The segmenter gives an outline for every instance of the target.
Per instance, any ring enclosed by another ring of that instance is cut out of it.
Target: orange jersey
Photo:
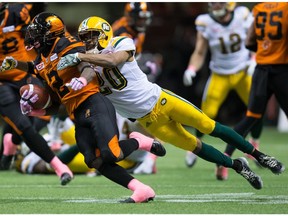
[[[132,29],[129,25],[126,17],[121,17],[120,19],[115,21],[112,25],[113,35],[116,36],[126,36],[134,40],[134,43],[136,47],[136,54],[140,54],[141,53],[143,49],[143,45],[145,40],[145,33],[141,32],[142,33],[139,33]]]
[[[257,45],[256,62],[259,64],[288,64],[288,2],[266,2],[257,4],[253,9],[253,13],[255,18],[254,25],[256,36],[257,41]]]
[[[32,49],[29,53],[25,50],[24,41],[23,28],[30,23],[30,18],[28,10],[24,4],[10,4],[7,10],[6,8],[4,15],[4,18],[0,26],[0,61],[2,62],[6,56],[11,56],[18,60],[26,61],[30,61],[34,60],[36,56],[36,52]],[[26,73],[20,70],[15,69],[4,72],[6,73],[0,73],[0,81],[18,81],[22,79],[26,76]]]
[[[72,78],[76,77],[80,77],[81,74],[78,70],[76,66],[67,68],[63,70],[57,71],[57,65],[61,57],[66,54],[70,53],[81,52],[85,52],[85,45],[72,36],[65,36],[60,38],[57,38],[53,46],[49,55],[45,57],[41,54],[37,56],[37,58],[34,63],[35,65],[35,69],[34,71],[36,75],[46,81],[47,85],[56,93],[59,98],[61,102],[66,108],[69,114],[69,115],[73,115],[74,110],[84,101],[91,95],[100,92],[97,77],[90,82],[85,87],[80,90],[76,91],[69,89],[65,84],[70,82]]]

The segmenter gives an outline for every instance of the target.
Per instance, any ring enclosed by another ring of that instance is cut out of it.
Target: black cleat
[[[284,165],[277,160],[273,157],[266,155],[261,155],[259,158],[258,162],[259,162],[261,166],[269,169],[275,174],[277,174],[277,175],[282,173],[285,169]]]
[[[8,155],[10,156],[2,155],[0,163],[0,170],[9,170],[11,167],[14,155]]]
[[[154,139],[152,146],[150,150],[150,152],[158,156],[165,156],[166,154],[166,149],[164,147],[159,141],[155,140]]]
[[[236,159],[235,160],[239,161],[242,165],[242,169],[239,171],[235,171],[244,177],[254,188],[259,190],[260,189],[263,187],[263,183],[261,177],[256,174],[250,169],[248,165],[248,161],[243,157]]]
[[[137,203],[130,197],[124,200],[120,201],[120,203]],[[154,199],[154,197],[149,197],[151,198],[148,198],[145,200],[140,203],[148,203],[149,201],[153,201]]]
[[[69,183],[73,178],[69,173],[63,173],[61,176],[60,181],[61,179],[61,185],[63,185],[63,186]]]

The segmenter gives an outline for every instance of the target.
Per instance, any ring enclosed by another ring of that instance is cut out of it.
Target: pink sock
[[[55,156],[50,163],[51,166],[55,171],[57,175],[57,176],[61,177],[64,172],[69,173],[73,178],[73,173],[71,171],[68,167],[67,165],[63,164],[57,156]]]
[[[10,155],[14,155],[16,154],[17,146],[18,145],[15,145],[12,141],[12,134],[10,133],[6,133],[3,138],[3,144],[4,146],[3,155],[10,156]]]
[[[155,197],[155,193],[153,189],[150,187],[142,183],[138,180],[137,179],[133,179],[129,182],[128,187],[129,189],[133,191],[133,193],[131,197],[136,203],[144,202],[149,198],[153,198]]]
[[[150,151],[153,143],[154,139],[153,139],[138,132],[132,132],[131,134],[130,132],[129,138],[133,138],[137,140],[139,144],[139,149],[147,151]]]

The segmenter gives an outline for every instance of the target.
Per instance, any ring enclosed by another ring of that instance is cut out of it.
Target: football
[[[34,84],[26,84],[21,87],[19,93],[20,93],[20,97],[24,92],[26,90],[30,91],[29,90],[34,92],[34,94],[32,94],[30,98],[34,96],[36,94],[38,94],[39,98],[35,103],[31,103],[31,106],[35,109],[44,109],[48,108],[51,104],[51,98],[48,92],[42,87],[38,85]]]

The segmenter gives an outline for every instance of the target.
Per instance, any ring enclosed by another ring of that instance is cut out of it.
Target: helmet
[[[78,35],[81,40],[86,44],[86,47],[87,51],[92,49],[101,50],[107,47],[107,46],[109,42],[113,36],[113,33],[112,28],[108,22],[102,18],[96,16],[92,16],[87,18],[80,23],[78,30]]]
[[[2,2],[0,4],[0,16],[3,14],[8,7],[8,3]]]
[[[129,25],[134,29],[139,32],[143,32],[146,31],[146,27],[151,24],[153,12],[150,10],[150,6],[149,3],[141,2],[130,2],[132,3],[127,3],[125,7],[125,16],[127,17]]]
[[[208,7],[210,15],[216,18],[224,17],[227,13],[234,11],[235,7],[236,7],[236,3],[234,2],[210,2],[209,4],[208,2]]]
[[[32,49],[34,47],[37,49],[45,48],[47,45],[49,46],[53,45],[56,38],[59,37],[63,36],[65,33],[65,26],[63,21],[60,17],[53,13],[43,12],[34,17],[31,23],[27,28],[25,38],[25,45],[27,46],[28,50]]]

